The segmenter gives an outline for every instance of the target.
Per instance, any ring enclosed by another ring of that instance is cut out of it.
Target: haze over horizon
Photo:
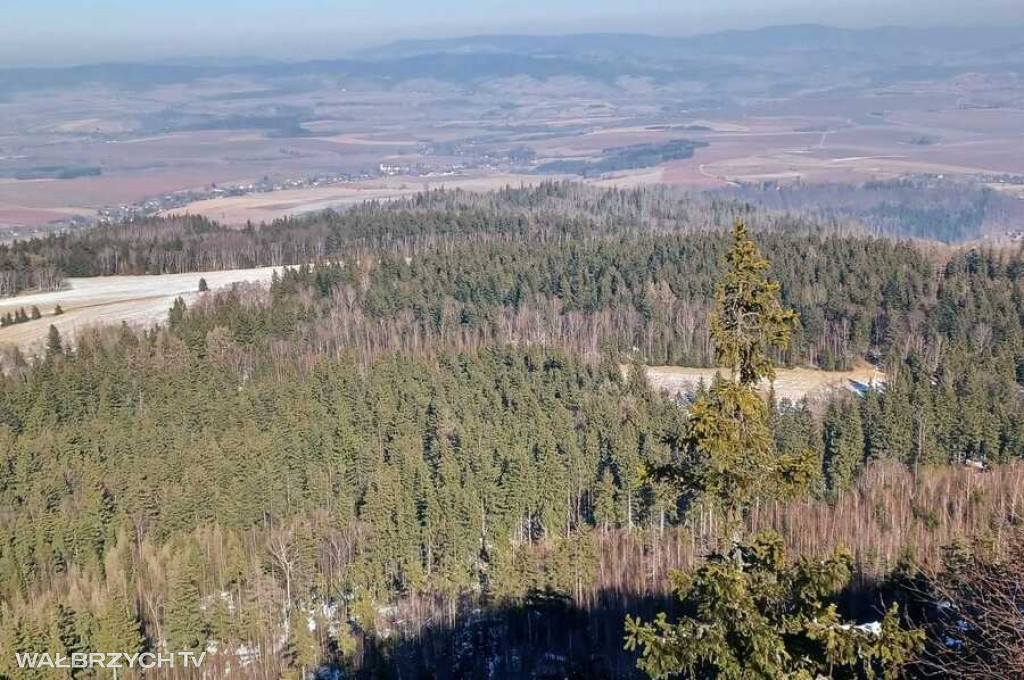
[[[220,680],[531,680],[1024,679],[1024,31],[1024,0],[617,0],[0,0],[0,680]]]
[[[915,27],[967,26],[984,27],[1024,25],[1024,12],[1012,0],[984,0],[968,8],[951,0],[911,0],[895,6],[883,0],[857,0],[839,7],[801,0],[786,0],[768,8],[751,0],[723,0],[710,8],[702,3],[671,3],[660,0],[636,0],[628,10],[609,0],[567,0],[558,3],[450,0],[425,6],[412,0],[396,0],[385,10],[375,3],[316,0],[182,1],[171,7],[143,6],[124,0],[103,0],[85,5],[69,0],[49,0],[32,4],[3,2],[4,21],[0,29],[0,67],[84,64],[108,61],[146,61],[190,57],[237,57],[258,54],[265,58],[295,60],[341,56],[353,50],[408,38],[444,38],[495,33],[554,34],[597,32],[629,32],[683,37],[729,29],[753,29],[776,25],[815,23],[845,28],[868,28],[896,25]]]

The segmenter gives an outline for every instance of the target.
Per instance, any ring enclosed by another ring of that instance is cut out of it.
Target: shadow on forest
[[[576,606],[568,596],[550,592],[536,592],[517,605],[463,607],[452,622],[426,624],[416,636],[397,636],[367,644],[357,676],[363,678],[405,680],[473,680],[490,678],[508,680],[622,680],[647,677],[635,668],[637,654],[624,651],[624,620],[627,613],[650,621],[660,612],[666,612],[672,621],[680,612],[682,606],[672,595],[640,596],[605,590],[594,597],[593,604],[586,609]],[[876,583],[861,581],[838,594],[837,602],[844,613],[860,622],[878,619],[886,601],[891,601],[893,593]]]
[[[417,635],[367,644],[358,676],[368,678],[391,678],[404,680],[523,679],[588,679],[592,680],[645,677],[635,669],[636,656],[623,650],[624,619],[627,613],[649,619],[661,611],[672,613],[676,602],[669,595],[640,597],[608,591],[596,594],[592,605],[584,610],[567,597],[555,592],[534,592],[525,601],[512,605],[463,607],[453,621],[426,624]]]

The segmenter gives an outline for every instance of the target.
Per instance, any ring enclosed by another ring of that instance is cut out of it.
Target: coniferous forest
[[[58,286],[65,276],[164,273],[289,264],[268,286],[238,285],[175,304],[159,326],[93,328],[65,338],[54,329],[37,355],[6,352],[0,409],[0,678],[89,680],[97,669],[17,668],[11,650],[67,654],[90,650],[207,652],[202,669],[147,670],[146,677],[343,678],[1021,678],[1024,639],[1024,252],[1018,247],[980,248],[868,235],[832,219],[760,209],[733,200],[679,197],[656,189],[604,190],[556,182],[480,195],[447,192],[234,230],[197,218],[156,219],[11,244],[0,253],[4,292]],[[842,369],[868,362],[886,373],[885,385],[792,402],[757,387],[784,367]],[[720,376],[681,400],[659,392],[646,380],[645,365],[720,366]]]

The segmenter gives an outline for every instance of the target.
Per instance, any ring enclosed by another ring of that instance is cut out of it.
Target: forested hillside
[[[626,613],[648,620],[658,611],[687,616],[700,594],[673,601],[669,571],[719,564],[735,536],[774,528],[784,542],[745,542],[783,593],[810,576],[800,614],[830,607],[852,626],[884,619],[889,631],[928,632],[925,658],[950,667],[938,652],[954,621],[938,619],[930,599],[940,586],[973,604],[973,592],[958,587],[964,564],[1003,580],[1024,509],[1024,255],[1018,251],[959,250],[886,240],[716,202],[683,204],[645,192],[594,192],[553,184],[481,197],[439,192],[412,201],[233,232],[193,219],[112,228],[13,246],[75,275],[132,272],[232,263],[300,262],[266,287],[244,286],[206,294],[196,305],[175,304],[161,328],[98,328],[70,340],[55,332],[41,357],[6,356],[0,403],[0,675],[12,678],[91,677],[91,672],[16,669],[7,650],[209,650],[203,670],[238,678],[301,678],[320,668],[365,677],[639,678],[635,653],[622,651]],[[787,323],[752,369],[756,378],[776,363],[834,368],[872,360],[888,373],[888,387],[797,404],[753,396],[750,377],[722,358],[723,300],[742,239],[727,229],[744,216],[766,259],[758,304],[775,297]],[[717,470],[763,481],[728,495],[695,443],[695,425],[731,399],[741,406],[738,456]],[[724,377],[681,404],[653,392],[644,378],[643,363],[725,364]],[[180,237],[175,265],[163,244]],[[715,583],[705,569],[694,583]]]
[[[928,186],[915,184],[881,183],[859,187],[840,185],[825,189],[748,187],[724,193],[697,195],[661,187],[603,190],[567,182],[547,182],[535,188],[511,188],[486,194],[438,190],[409,199],[355,206],[341,213],[327,212],[234,229],[195,215],[143,219],[0,244],[0,295],[12,295],[25,290],[58,290],[67,277],[176,273],[310,263],[361,248],[401,255],[426,243],[460,243],[464,248],[473,243],[515,240],[557,247],[567,239],[585,242],[630,234],[687,234],[721,230],[741,218],[755,231],[845,236],[854,233],[954,241],[979,236],[981,221],[991,218],[1003,225],[1019,221],[1017,201],[988,192],[966,189],[957,185]],[[810,269],[801,276],[814,276]]]

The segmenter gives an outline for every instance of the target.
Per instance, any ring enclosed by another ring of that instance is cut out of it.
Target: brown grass
[[[469,191],[490,191],[507,186],[534,185],[549,177],[534,175],[495,174],[472,176],[436,176],[420,177],[398,176],[363,182],[330,186],[278,191],[237,197],[218,198],[195,202],[181,209],[175,209],[167,214],[186,213],[205,216],[226,224],[237,224],[267,222],[290,215],[334,209],[374,200],[384,201],[411,196],[419,192],[443,187],[451,189],[459,188]]]
[[[777,377],[774,383],[776,398],[797,401],[806,397],[824,396],[829,392],[853,388],[854,384],[875,385],[885,380],[885,374],[869,365],[863,364],[850,371],[826,371],[808,368],[777,369]],[[650,366],[647,370],[647,378],[656,392],[667,391],[671,397],[677,397],[693,391],[702,381],[709,386],[717,373],[723,373],[723,368],[696,368],[673,366]],[[770,385],[762,384],[762,389],[767,391]]]

